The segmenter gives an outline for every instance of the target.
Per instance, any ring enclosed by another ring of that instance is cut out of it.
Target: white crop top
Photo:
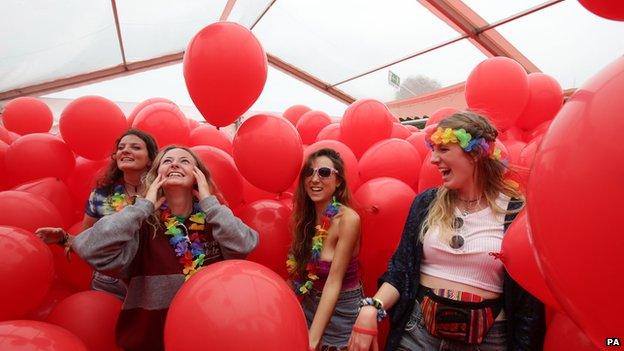
[[[489,206],[482,210],[464,215],[456,207],[455,215],[463,220],[463,225],[454,232],[464,237],[463,246],[457,249],[453,249],[448,242],[442,242],[439,238],[439,228],[433,227],[426,232],[423,243],[424,256],[421,265],[420,271],[425,274],[465,284],[497,293],[502,293],[504,268],[500,259],[496,259],[491,253],[500,253],[504,231],[504,213],[499,214],[492,211]],[[508,196],[501,194],[496,202],[502,209],[506,209],[510,200]]]

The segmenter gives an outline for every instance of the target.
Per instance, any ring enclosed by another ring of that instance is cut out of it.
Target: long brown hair
[[[114,156],[121,141],[125,136],[132,135],[136,136],[142,140],[145,143],[149,161],[153,164],[158,152],[158,147],[156,141],[151,135],[140,130],[131,128],[126,131],[116,140],[113,153],[111,155],[111,160],[104,175],[97,181],[97,186],[108,188],[109,192],[111,192],[113,185],[123,179],[123,172],[118,168],[117,161]]]
[[[323,148],[309,155],[306,160],[300,172],[298,184],[294,197],[294,207],[292,216],[293,236],[294,236],[290,251],[297,263],[296,272],[298,276],[304,277],[306,267],[311,255],[312,239],[315,234],[316,221],[317,215],[314,203],[307,194],[305,183],[306,178],[304,174],[307,169],[311,167],[314,160],[319,157],[324,156],[330,159],[334,167],[338,172],[336,176],[340,182],[334,193],[336,200],[346,207],[350,206],[351,200],[351,194],[346,182],[344,162],[337,151],[327,148]]]
[[[524,197],[517,185],[505,179],[506,173],[509,169],[502,161],[490,158],[484,148],[478,147],[469,153],[475,159],[475,177],[478,189],[483,189],[483,195],[489,207],[496,213],[518,213],[521,209],[510,211],[502,208],[495,202],[501,193],[518,201],[524,202]],[[455,217],[454,212],[457,199],[457,191],[441,186],[439,189],[421,228],[420,237],[422,241],[428,228],[432,226],[438,226],[440,231],[440,237],[442,241],[449,239],[452,234]],[[471,135],[474,139],[483,137],[488,143],[494,143],[498,134],[497,130],[485,117],[469,111],[464,111],[453,114],[439,122],[438,127],[456,129],[462,128]]]
[[[146,193],[150,186],[154,182],[158,175],[158,170],[161,162],[166,153],[174,149],[181,149],[187,151],[192,156],[201,172],[205,175],[212,194],[218,199],[220,203],[225,204],[225,201],[220,191],[214,182],[210,173],[204,164],[201,158],[198,157],[190,148],[182,146],[173,145],[169,145],[159,152],[155,158],[149,171],[145,175],[142,181]],[[160,220],[160,210],[156,209],[150,218],[148,218],[148,223],[150,223],[155,230],[159,226]],[[158,198],[164,195],[163,188],[159,189]]]

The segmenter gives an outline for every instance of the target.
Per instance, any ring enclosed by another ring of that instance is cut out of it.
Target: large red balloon
[[[532,130],[524,133],[524,138],[523,138],[525,142],[529,142],[539,136],[540,136],[544,135],[550,126],[553,120],[549,120],[542,123]]]
[[[358,167],[362,183],[374,178],[383,177],[391,177],[402,181],[414,189],[417,184],[422,163],[420,155],[413,145],[407,141],[400,139],[393,138],[391,139],[383,140],[375,144],[364,153],[359,162]]]
[[[75,253],[71,253],[69,259],[66,256],[64,248],[58,245],[49,245],[53,256],[55,269],[58,279],[76,291],[90,290],[93,273],[93,270],[90,265]],[[75,236],[80,234],[83,230],[82,220],[71,226],[67,231],[70,234]]]
[[[259,245],[251,252],[247,258],[249,260],[263,265],[269,268],[282,277],[286,279],[288,275],[286,269],[285,261],[292,239],[292,234],[289,229],[291,210],[284,204],[280,201],[272,200],[260,200],[245,206],[237,212],[238,217],[246,224],[258,232],[259,236]]]
[[[233,150],[232,143],[229,137],[215,127],[207,124],[204,124],[197,127],[191,131],[189,141],[189,145],[194,146],[204,145],[211,146],[218,148],[226,152],[231,155],[233,154]]]
[[[325,113],[321,111],[312,110],[312,111],[307,112],[301,116],[296,125],[296,127],[301,137],[303,144],[308,145],[314,143],[320,131],[327,126],[331,124],[331,120],[329,116]]]
[[[587,337],[570,318],[563,312],[555,313],[550,323],[548,323],[544,342],[544,351],[568,351],[572,350],[577,351],[598,351],[604,348],[596,348]]]
[[[68,144],[75,153],[85,158],[93,160],[99,160],[109,155],[113,152],[115,140],[127,129],[127,123],[123,112],[115,103],[105,98],[97,96],[85,96],[75,100],[65,107],[61,115],[59,122],[59,129],[64,141]]]
[[[440,172],[437,167],[431,163],[431,152],[429,152],[425,158],[422,164],[420,171],[418,185],[418,193],[430,188],[437,187],[443,184],[443,180]]]
[[[191,148],[202,160],[204,164],[208,169],[211,175],[213,180],[223,195],[229,206],[232,209],[236,208],[243,203],[243,189],[242,178],[236,167],[234,161],[230,155],[224,151],[215,147],[209,146],[196,146]]]
[[[23,320],[14,320],[10,321],[0,322],[0,349],[4,350],[19,351],[87,351],[88,349],[79,338],[63,328],[52,324],[37,321]]]
[[[546,282],[535,257],[533,244],[529,236],[530,229],[528,225],[526,211],[521,211],[506,232],[503,240],[501,252],[503,262],[507,271],[521,286],[548,306],[556,309],[560,309],[559,305],[547,286]]]
[[[151,98],[144,101],[135,106],[131,113],[130,114],[127,119],[127,123],[130,128],[133,124],[134,120],[140,111],[147,106],[156,103],[163,102],[178,106],[175,103],[168,99],[155,97],[157,98]]]
[[[187,119],[177,105],[164,102],[156,102],[144,107],[137,115],[133,123],[133,127],[144,131],[152,135],[160,148],[173,144],[182,145],[187,145],[190,133]]]
[[[236,23],[230,22],[218,22],[204,28],[196,34],[189,44],[184,56],[183,71],[188,91],[195,105],[210,124],[219,127],[227,126],[242,115],[256,100],[262,91],[267,77],[267,57],[260,43],[250,30]]]
[[[311,111],[312,110],[308,107],[304,105],[293,105],[284,111],[283,116],[285,118],[291,122],[294,126],[296,126],[298,121],[301,116],[307,112]]]
[[[66,184],[59,179],[49,177],[23,184],[13,189],[13,190],[22,191],[41,196],[50,201],[57,209],[60,214],[63,221],[63,227],[68,227],[78,220],[70,193]]]
[[[456,108],[450,107],[443,107],[433,112],[430,117],[426,120],[425,126],[428,126],[439,123],[441,120],[452,115],[453,114],[458,112],[460,111]]]
[[[7,150],[5,157],[5,162],[7,170],[10,175],[10,182],[14,185],[41,178],[48,177],[57,177],[63,179],[67,177],[73,169],[75,162],[74,156],[67,144],[53,135],[40,133],[36,133],[23,136],[11,144]]]
[[[243,195],[245,203],[249,204],[255,201],[265,199],[271,199],[275,200],[278,199],[278,194],[266,191],[258,188],[253,185],[242,176],[243,184]]]
[[[12,140],[10,136],[8,131],[2,126],[0,126],[0,141],[2,141],[6,143],[7,144],[11,144],[12,142]]]
[[[53,125],[53,117],[52,112],[46,104],[40,100],[32,97],[19,97],[9,102],[4,106],[4,110],[2,114],[2,121],[7,130],[23,135],[34,133],[47,133]]]
[[[520,155],[522,151],[525,147],[526,143],[522,141],[513,139],[508,139],[502,142],[505,146],[509,154],[509,162],[513,164],[519,164]]]
[[[354,153],[357,158],[360,158],[367,149],[375,143],[379,141],[390,137],[395,119],[388,109],[386,105],[376,100],[370,99],[362,99],[353,103],[347,108],[341,121],[341,139]]]
[[[0,190],[4,190],[8,188],[10,184],[9,175],[9,174],[6,168],[5,160],[7,151],[8,151],[9,145],[3,141],[0,140]]]
[[[234,158],[236,165],[243,176],[253,185],[263,190],[276,193],[286,190],[293,182],[299,173],[302,162],[302,142],[297,130],[285,118],[261,114],[252,117],[244,122],[238,130],[233,140]]]
[[[607,19],[619,21],[624,21],[624,4],[622,1],[598,0],[579,0],[579,3],[583,6],[588,10],[596,15]]]
[[[170,351],[187,350],[254,350],[258,351],[281,350],[308,350],[308,333],[304,314],[296,297],[284,280],[270,269],[253,262],[237,260],[227,260],[203,268],[181,287],[171,303],[165,326],[165,348]]]
[[[410,130],[405,126],[400,123],[396,122],[393,125],[392,129],[391,138],[406,139],[412,134]]]
[[[96,185],[97,181],[104,173],[107,167],[111,162],[110,158],[94,161],[86,159],[81,157],[77,157],[75,163],[75,167],[69,176],[65,181],[72,196],[75,208],[78,213],[82,214],[84,213],[85,205],[90,193]]]
[[[414,132],[411,136],[406,139],[406,141],[410,142],[416,149],[423,160],[426,157],[430,150],[427,146],[425,141],[426,133],[420,131],[418,132]]]
[[[316,141],[327,140],[340,140],[340,123],[331,123],[323,128],[318,134],[316,138]]]
[[[607,302],[602,291],[624,291],[624,280],[620,279],[624,268],[624,262],[621,257],[624,241],[621,228],[621,200],[624,196],[622,181],[624,177],[624,145],[621,141],[620,131],[624,129],[622,92],[624,88],[624,58],[620,57],[589,80],[571,97],[558,114],[543,139],[536,156],[529,182],[528,199],[532,236],[547,283],[565,311],[592,340],[597,347],[603,347],[606,336],[620,335],[624,329],[624,304]],[[595,291],[587,292],[587,287],[600,287]]]
[[[529,97],[529,89],[527,75],[523,67],[512,59],[505,57],[493,57],[483,61],[472,70],[466,82],[465,93],[466,101],[471,110],[481,113],[490,119],[501,133],[513,125],[524,109]]]
[[[51,285],[54,277],[54,269],[52,255],[47,246],[33,234],[15,227],[0,226],[0,256],[2,260],[0,267],[0,281],[4,282],[0,292],[0,321],[21,318],[41,304]]]
[[[99,291],[83,291],[70,296],[58,303],[47,318],[46,322],[60,326],[71,332],[82,340],[89,350],[95,351],[122,350],[116,345],[115,332],[115,328],[122,304],[121,300],[110,294]]]
[[[357,159],[351,150],[344,144],[339,141],[333,140],[322,140],[324,141],[319,141],[307,147],[304,152],[304,160],[312,153],[321,149],[326,148],[332,149],[339,153],[340,156],[344,163],[346,176],[347,185],[351,191],[355,191],[360,186],[361,182],[358,170],[358,163]]]
[[[530,92],[528,101],[521,115],[517,120],[516,125],[526,131],[532,130],[542,123],[553,118],[560,109],[563,104],[564,98],[562,89],[558,82],[552,77],[543,73],[532,73],[528,75],[529,92]]]
[[[51,312],[58,303],[69,296],[75,293],[72,287],[67,285],[59,279],[55,279],[52,284],[42,302],[26,316],[26,319],[42,321],[45,321]]]
[[[63,227],[63,223],[62,218],[59,212],[52,202],[40,195],[22,191],[11,191],[0,192],[0,225],[20,228],[33,233],[40,227]]]

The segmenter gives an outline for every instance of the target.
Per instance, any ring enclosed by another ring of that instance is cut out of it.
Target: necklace
[[[310,289],[312,289],[314,281],[319,279],[317,272],[317,266],[324,241],[328,234],[328,230],[331,225],[331,220],[338,212],[341,205],[334,196],[326,208],[323,213],[320,224],[315,227],[316,230],[315,235],[312,239],[312,244],[311,255],[306,267],[307,274],[306,275],[307,279],[304,283],[299,275],[298,277],[297,270],[298,264],[293,255],[289,254],[287,261],[287,269],[292,278],[293,286],[296,293],[302,295],[308,293]]]
[[[188,218],[191,223],[188,227],[184,224],[186,217],[173,215],[166,204],[161,205],[161,219],[166,228],[165,234],[170,236],[169,242],[173,249],[178,260],[183,266],[183,272],[186,281],[205,264],[207,235],[203,233],[205,226],[205,213],[201,211],[197,203],[194,203],[192,213]]]
[[[112,211],[118,212],[122,210],[126,206],[132,203],[128,200],[128,196],[126,194],[124,186],[119,184],[114,187],[113,194],[109,198],[108,205]]]

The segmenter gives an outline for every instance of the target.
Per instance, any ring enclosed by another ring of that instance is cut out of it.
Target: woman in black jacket
[[[504,232],[523,205],[523,196],[514,184],[503,179],[506,168],[495,145],[497,130],[484,118],[471,112],[460,112],[445,119],[427,135],[427,141],[432,150],[431,162],[440,170],[444,183],[440,188],[427,190],[419,195],[412,204],[399,247],[390,260],[387,272],[379,280],[380,288],[374,297],[361,300],[362,309],[355,324],[349,346],[349,350],[368,350],[375,341],[377,322],[385,317],[386,308],[390,314],[391,327],[385,350],[541,350],[545,330],[543,305],[510,278],[498,257]]]

